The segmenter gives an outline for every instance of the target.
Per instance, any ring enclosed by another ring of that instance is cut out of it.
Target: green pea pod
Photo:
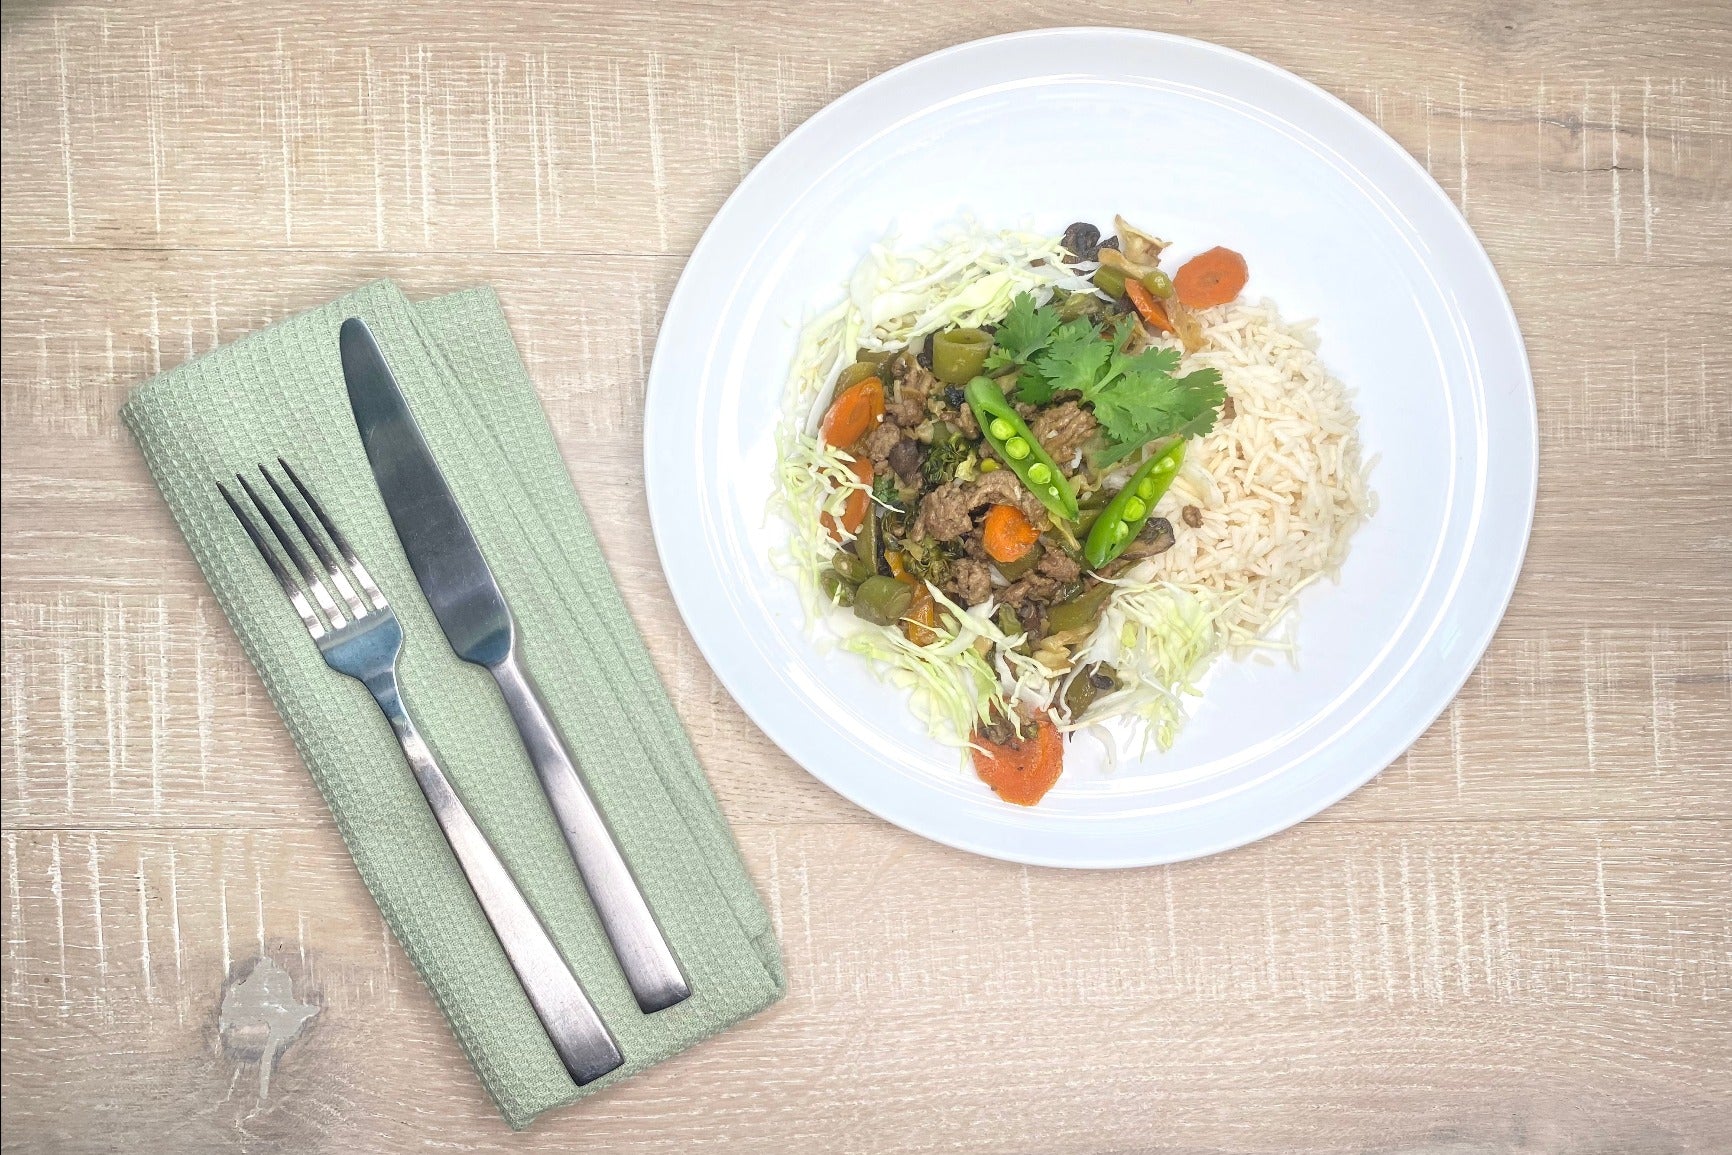
[[[989,378],[981,376],[971,379],[964,392],[984,437],[1002,460],[1055,517],[1074,523],[1078,515],[1077,499],[1056,462],[1048,455],[995,383]]]
[[[1116,558],[1140,532],[1161,496],[1166,492],[1183,463],[1185,442],[1181,439],[1140,466],[1121,490],[1107,505],[1093,524],[1084,546],[1084,555],[1090,566],[1097,569]]]

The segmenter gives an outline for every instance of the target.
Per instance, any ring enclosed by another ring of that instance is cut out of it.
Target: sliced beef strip
[[[1039,573],[1038,569],[1023,576],[997,592],[998,602],[1011,608],[1022,626],[1032,637],[1044,635],[1047,612],[1058,596],[1061,583]]]
[[[972,514],[972,483],[952,479],[923,497],[919,513],[910,535],[917,541],[929,536],[942,541],[954,540],[967,534],[974,528]]]
[[[1078,451],[1096,432],[1098,423],[1094,416],[1074,400],[1038,411],[1030,423],[1030,430],[1050,456],[1063,468],[1068,466]]]
[[[968,440],[977,440],[980,435],[979,427],[971,408],[966,401],[963,387],[946,385],[941,387],[935,386],[929,397],[928,412],[935,420],[944,422]]]
[[[1045,510],[1009,469],[1000,469],[983,475],[972,481],[952,480],[934,490],[924,498],[911,535],[916,541],[930,536],[942,541],[954,540],[968,534],[974,527],[973,516],[976,511],[989,504],[1008,504],[1019,508],[1038,530],[1048,524]]]
[[[985,601],[992,593],[991,571],[986,563],[972,558],[961,558],[953,562],[945,579],[941,584],[941,588],[963,606],[971,607]]]
[[[912,429],[925,420],[928,397],[937,385],[937,379],[911,355],[906,350],[894,356],[889,365],[893,389],[886,401],[886,416],[905,429]]]
[[[1060,584],[1075,581],[1081,574],[1081,565],[1058,549],[1047,549],[1037,564],[1035,572]]]
[[[965,403],[958,409],[954,423],[963,436],[969,440],[977,440],[981,434],[979,425],[971,406]]]
[[[1044,609],[1057,594],[1060,583],[1039,573],[1038,570],[1025,575],[999,592],[999,601],[1020,610],[1028,605],[1037,605]]]
[[[903,431],[895,424],[889,421],[880,421],[875,427],[862,437],[856,446],[863,455],[872,462],[875,474],[880,475],[889,467],[889,457],[891,452],[903,438]]]

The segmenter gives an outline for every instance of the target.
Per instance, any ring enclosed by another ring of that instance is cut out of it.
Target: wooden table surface
[[[1378,3],[943,4],[626,2],[354,5],[160,2],[3,10],[4,1146],[25,1152],[381,1151],[1678,1152],[1732,1149],[1732,402],[1732,11],[1720,0]],[[1506,281],[1528,341],[1539,395],[1541,483],[1532,547],[1507,620],[1459,699],[1402,760],[1326,814],[1250,848],[1170,868],[1088,874],[1022,869],[927,844],[850,806],[793,765],[749,723],[710,674],[674,610],[646,530],[639,461],[643,382],[658,320],[683,260],[722,199],[780,137],[850,86],[913,56],[974,36],[1047,24],[1132,21],[1254,52],[1318,83],[1380,122],[1462,206]],[[606,550],[771,909],[787,954],[792,989],[773,1011],[518,1137],[505,1130],[355,876],[334,827],[114,415],[127,391],[150,374],[383,274],[424,296],[484,281],[496,285],[569,459]],[[271,1064],[255,1035],[219,1029],[220,1001],[264,958],[317,1013]]]

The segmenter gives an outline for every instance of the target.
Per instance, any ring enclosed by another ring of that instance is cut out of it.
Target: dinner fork
[[[621,1053],[544,927],[440,767],[433,752],[418,731],[402,699],[396,668],[404,637],[401,625],[385,596],[348,541],[289,463],[279,456],[278,465],[313,517],[310,522],[287,490],[266,466],[259,465],[260,473],[336,590],[335,598],[294,537],[246,476],[235,474],[239,486],[301,578],[298,583],[242,503],[220,482],[216,485],[332,669],[364,684],[388,719],[427,802],[565,1068],[579,1086],[595,1080],[623,1063]]]

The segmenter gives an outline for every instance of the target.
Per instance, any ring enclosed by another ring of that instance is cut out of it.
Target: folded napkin
[[[719,808],[604,562],[493,292],[481,288],[414,305],[390,282],[378,282],[158,376],[135,391],[122,411],[186,540],[282,716],[370,891],[444,1013],[475,1069],[512,1128],[662,1060],[776,1001],[786,988],[778,946]],[[394,372],[520,624],[524,659],[586,774],[691,982],[694,994],[680,1005],[647,1017],[636,1007],[491,677],[453,655],[399,547],[350,414],[338,350],[338,326],[351,314],[366,319]],[[362,685],[330,671],[213,485],[281,455],[288,458],[331,512],[392,602],[406,633],[401,672],[409,707],[466,802],[564,954],[624,1052],[623,1068],[581,1090],[566,1075],[406,767],[389,727]]]

